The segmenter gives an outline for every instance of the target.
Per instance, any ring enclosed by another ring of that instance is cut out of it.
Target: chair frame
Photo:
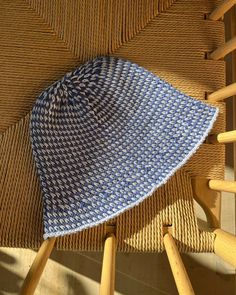
[[[206,185],[208,190],[223,191],[236,193],[236,181],[216,180],[213,179],[209,180],[193,179],[193,189],[195,193],[196,200],[201,204],[206,213],[210,216],[214,230],[215,235],[214,246],[214,253],[222,259],[236,267],[236,236],[226,232],[219,228],[220,211],[214,212],[206,205],[208,201],[205,194],[204,199],[199,196],[203,194],[198,191],[206,192]],[[207,58],[215,60],[223,59],[227,54],[232,53],[232,80],[236,81],[236,16],[234,8],[236,0],[224,0],[218,7],[214,9],[208,17],[208,20],[217,21],[223,18],[224,14],[231,9],[231,21],[232,31],[231,39],[223,45],[207,55]],[[193,295],[194,292],[179,252],[171,233],[171,228],[164,229],[163,241],[164,245],[178,291],[180,295]],[[104,242],[104,252],[101,277],[100,295],[110,295],[114,294],[115,280],[115,267],[116,245],[115,226],[107,226],[107,235]],[[20,295],[30,295],[34,293],[46,264],[56,242],[56,238],[50,238],[43,242],[32,264],[21,289]],[[234,128],[235,130],[209,136],[208,141],[213,144],[224,144],[234,142],[234,167],[236,167],[236,118],[234,118]],[[208,102],[217,102],[233,96],[236,101],[236,82],[225,87],[207,95]],[[234,113],[236,113],[236,104],[234,100]]]

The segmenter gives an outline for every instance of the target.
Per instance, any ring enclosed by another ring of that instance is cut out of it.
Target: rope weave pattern
[[[205,53],[213,50],[224,43],[224,26],[222,22],[213,22],[204,19],[204,15],[211,12],[219,1],[211,0],[146,1],[146,8],[140,6],[143,1],[133,0],[121,8],[118,4],[125,1],[51,1],[1,0],[1,12],[0,33],[3,40],[0,45],[1,51],[0,61],[2,66],[0,96],[0,204],[0,246],[38,248],[43,235],[42,204],[39,182],[33,160],[29,136],[29,113],[41,91],[60,78],[67,72],[79,67],[82,62],[101,54],[108,54],[130,60],[146,68],[182,91],[193,97],[204,100],[206,92],[212,92],[225,86],[225,66],[223,61],[210,61],[205,59]],[[128,211],[117,218],[118,228],[129,229],[129,244],[132,244],[132,251],[159,251],[161,242],[157,240],[163,220],[159,221],[160,227],[156,226],[160,215],[155,215],[160,209],[153,210],[154,206],[159,206],[162,199],[158,192],[158,203],[155,195],[133,209]],[[183,168],[182,187],[189,187],[188,177],[199,176],[209,178],[224,179],[224,146],[204,143]],[[102,250],[105,226],[101,225],[76,234],[59,238],[56,245],[58,249],[89,250]],[[160,189],[164,196],[172,194],[176,201],[168,208],[163,207],[162,211],[169,210],[169,215],[176,210],[193,212],[191,199],[185,202],[177,202],[178,198],[175,194],[176,186],[173,176],[167,184]],[[210,237],[206,235],[201,248],[195,239],[177,220],[178,232],[183,232],[194,251],[213,250]],[[225,132],[225,110],[224,103],[214,103],[220,111],[212,132]],[[126,243],[119,239],[119,249],[128,249]],[[117,13],[108,13],[108,5],[113,10]],[[93,3],[98,3],[99,10],[94,9]],[[112,25],[104,27],[104,21]],[[158,3],[158,10],[155,5],[150,3]],[[192,214],[191,221],[195,218]]]
[[[214,234],[210,232],[204,232],[198,229],[197,220],[194,213],[193,199],[193,195],[190,176],[181,169],[163,186],[158,189],[153,195],[138,206],[124,213],[117,218],[117,236],[118,243],[117,247],[118,251],[132,252],[141,251],[155,252],[156,251],[160,252],[164,250],[163,239],[163,227],[171,224],[172,233],[176,240],[179,250],[183,252],[204,252],[213,251]],[[176,186],[174,191],[172,185]]]

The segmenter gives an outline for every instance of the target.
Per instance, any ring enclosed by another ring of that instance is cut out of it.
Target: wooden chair
[[[179,293],[187,295],[194,294],[193,290],[178,249],[171,233],[168,229],[164,232],[163,239],[165,248],[171,268]],[[114,228],[110,226],[104,244],[104,252],[101,279],[100,295],[114,295],[115,273],[116,238]],[[52,238],[43,242],[26,278],[20,294],[33,294],[48,258],[53,248],[56,238]],[[236,267],[236,237],[226,232],[219,228],[214,230],[215,235],[214,246],[214,253],[219,256],[229,263]],[[212,52],[208,54],[208,59],[218,60],[223,58],[236,49],[236,35],[232,39]],[[236,83],[234,83],[207,95],[207,99],[211,102],[220,101],[229,97],[236,95]],[[211,190],[231,192],[236,193],[236,181],[216,180],[212,179],[208,181],[208,186]],[[236,130],[212,135],[208,139],[213,144],[223,144],[236,142]],[[209,15],[209,20],[216,21],[221,19],[226,12],[236,4],[236,0],[226,0]],[[200,187],[198,181],[196,189],[201,190],[204,194],[204,186]],[[236,75],[236,60],[234,55],[234,75]],[[201,194],[203,203],[205,195]],[[233,18],[234,26],[236,26],[235,18]],[[208,210],[207,205],[204,210]],[[192,181],[196,184],[197,180]]]
[[[236,237],[220,228],[220,211],[219,207],[213,208],[209,205],[213,200],[219,202],[220,198],[219,192],[223,191],[236,193],[236,182],[217,179],[210,179],[198,177],[192,177],[190,185],[192,186],[187,188],[188,192],[192,191],[197,202],[201,205],[209,219],[209,223],[212,228],[212,232],[207,239],[212,240],[214,253],[222,258],[229,263],[236,267]],[[115,219],[98,229],[94,229],[93,233],[100,244],[104,240],[103,246],[104,252],[101,276],[101,280],[100,295],[110,295],[114,294],[115,278],[115,260],[117,247],[121,250],[125,247],[132,248],[132,242],[130,246],[119,244],[122,229],[119,227],[123,221],[118,224]],[[179,294],[184,295],[194,294],[194,292],[189,279],[179,252],[183,249],[175,233],[175,226],[166,222],[160,229],[162,237],[162,242],[166,251]],[[60,241],[56,238],[51,238],[42,243],[22,287],[21,292],[22,295],[29,295],[34,293],[47,261],[57,241],[59,244],[59,249],[66,240]],[[206,54],[206,58],[213,61],[217,61],[222,59],[231,52],[232,54],[233,76],[233,81],[236,81],[236,56],[235,52],[236,46],[236,24],[234,11],[232,8],[232,39],[213,51]],[[211,103],[218,103],[232,96],[236,96],[236,82],[224,87],[216,91],[207,94],[207,100]],[[236,141],[236,130],[225,132],[220,132],[216,134],[211,134],[208,138],[208,143],[212,145],[212,149],[216,145],[222,145]],[[206,18],[210,21],[217,23],[224,15],[228,11],[236,4],[236,0],[225,0],[209,14]],[[88,233],[83,233],[78,243],[82,243],[87,237]],[[176,182],[185,176],[180,173],[176,178]],[[81,248],[86,248],[90,242],[81,246]],[[203,251],[209,248],[203,246]],[[38,240],[33,246],[38,245]],[[5,242],[8,246],[12,244]],[[128,234],[125,238],[129,239]],[[25,123],[22,122],[23,128]]]

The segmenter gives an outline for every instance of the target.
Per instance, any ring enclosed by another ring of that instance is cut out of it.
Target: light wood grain
[[[236,130],[232,130],[234,131],[230,131],[218,134],[217,137],[217,141],[220,143],[228,143],[235,142],[236,140]]]
[[[231,9],[232,6],[236,4],[236,0],[226,0],[222,2],[219,6],[215,8],[209,16],[209,19],[212,20],[216,21],[217,20],[221,19],[227,11]]]
[[[100,291],[100,295],[112,295],[114,294],[115,276],[115,266],[116,246],[116,238],[114,234],[110,233],[105,240],[104,251],[101,279]]]
[[[214,144],[219,143],[229,143],[236,142],[236,130],[232,130],[234,131],[222,132],[224,133],[214,134],[209,136],[208,139],[209,142]]]
[[[229,192],[236,193],[236,181],[217,180],[209,180],[208,184],[210,189],[214,190],[219,191]]]
[[[207,99],[212,102],[215,102],[223,100],[226,98],[230,97],[234,95],[236,95],[236,83],[232,83],[232,84],[218,90],[210,94],[208,94]]]
[[[222,59],[227,55],[236,49],[236,37],[234,37],[231,39],[223,45],[219,47],[215,50],[209,54],[209,58],[214,60],[218,60]]]
[[[20,290],[20,295],[29,295],[34,294],[34,292],[37,286],[48,259],[53,249],[56,239],[57,238],[50,238],[52,239],[45,240],[42,244],[38,252],[30,269],[23,284],[21,291]]]
[[[212,228],[218,228],[220,227],[221,207],[221,193],[217,191],[209,189],[209,179],[204,178],[200,177],[195,177],[191,179],[191,180],[194,196],[194,198],[202,208],[207,216],[208,226]]]
[[[222,230],[222,229],[218,229],[213,232],[217,235],[216,236],[214,244],[214,251],[216,255],[217,255],[227,262],[235,267],[236,267],[236,237],[233,235]]]
[[[178,291],[180,295],[193,295],[195,294],[192,287],[190,280],[188,276],[182,260],[176,245],[172,236],[169,232],[164,235],[164,244],[165,248],[171,268],[175,281]]]

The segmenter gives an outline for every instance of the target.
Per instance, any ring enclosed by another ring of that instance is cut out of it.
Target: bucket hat
[[[105,56],[96,58],[85,63],[75,70],[69,73],[42,92],[36,101],[31,114],[30,130],[33,153],[40,179],[43,201],[44,238],[69,234],[100,224],[137,205],[171,177],[192,155],[202,143],[211,129],[218,114],[218,109],[199,100],[193,98],[181,92],[168,83],[137,64],[118,58]]]

